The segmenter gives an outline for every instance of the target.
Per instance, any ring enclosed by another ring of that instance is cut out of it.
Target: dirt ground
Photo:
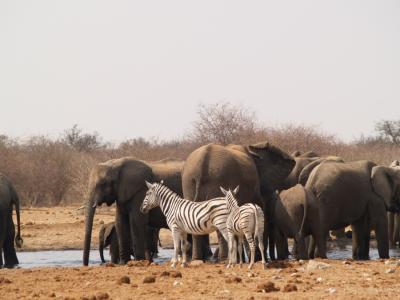
[[[55,250],[83,249],[84,225],[84,211],[77,206],[70,206],[68,207],[36,208],[24,208],[21,212],[21,230],[24,243],[22,251]],[[97,209],[94,220],[92,239],[92,249],[98,249],[98,235],[99,229],[102,224],[114,221],[115,212],[115,208],[102,207]],[[162,246],[169,247],[173,246],[171,235],[169,230],[162,229],[160,233],[160,238]],[[214,236],[211,242],[215,242]],[[16,220],[14,215],[14,221],[16,225]]]
[[[117,266],[110,264],[101,266],[54,268],[44,268],[0,270],[0,299],[281,299],[320,299],[329,297],[333,299],[352,299],[400,298],[400,261],[396,259],[358,262],[349,260],[348,261],[328,260],[277,262],[269,264],[267,269],[263,270],[260,264],[256,264],[252,271],[247,271],[247,264],[242,268],[226,269],[224,264],[199,263],[185,268],[178,267],[175,271],[167,263],[160,265],[150,265],[146,262],[132,262],[126,266]],[[23,210],[22,217],[23,226],[22,233],[25,242],[24,250],[56,249],[78,249],[82,247],[83,229],[83,216],[77,207],[62,207],[60,208]],[[113,210],[103,210],[98,213],[95,220],[94,236],[96,236],[100,223],[113,221]],[[167,244],[170,239],[168,231],[163,231],[162,243]]]

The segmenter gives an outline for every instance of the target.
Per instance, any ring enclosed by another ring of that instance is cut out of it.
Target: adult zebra
[[[232,191],[229,189],[228,191],[221,187],[220,188],[225,197],[226,202],[229,214],[227,220],[229,255],[229,259],[228,268],[233,266],[236,262],[237,245],[235,236],[238,236],[240,266],[242,266],[243,258],[242,259],[243,240],[243,236],[245,236],[250,248],[250,260],[249,269],[253,268],[255,257],[255,241],[257,237],[259,248],[261,253],[263,268],[265,268],[265,257],[263,240],[264,226],[264,214],[261,207],[253,203],[246,203],[239,207],[235,196],[239,190],[239,185]]]
[[[140,208],[142,213],[147,213],[153,208],[159,206],[166,218],[167,223],[172,233],[174,244],[174,256],[171,267],[175,267],[178,260],[178,255],[180,243],[183,257],[182,264],[184,268],[187,264],[187,255],[186,250],[187,238],[187,234],[202,235],[208,234],[216,230],[220,232],[226,241],[228,241],[228,234],[226,225],[228,213],[226,202],[224,197],[215,198],[201,202],[195,202],[188,200],[182,198],[171,190],[161,182],[152,184],[146,181],[148,189],[146,196]]]

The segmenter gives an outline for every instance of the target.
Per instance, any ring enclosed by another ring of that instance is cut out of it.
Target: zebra
[[[166,217],[167,223],[172,233],[174,245],[174,255],[171,267],[175,268],[178,261],[179,246],[181,246],[182,254],[183,258],[182,263],[182,267],[187,267],[187,261],[186,246],[188,233],[198,235],[208,234],[218,229],[226,241],[228,241],[228,234],[226,225],[228,213],[225,197],[221,197],[201,202],[195,202],[182,198],[171,190],[161,182],[152,184],[146,181],[148,190],[140,208],[141,213],[147,213],[153,208],[159,206],[163,213]]]
[[[238,237],[239,245],[239,252],[240,268],[242,265],[242,252],[243,236],[245,236],[250,248],[250,263],[248,269],[253,268],[255,257],[255,240],[257,237],[260,251],[261,252],[263,268],[265,269],[265,260],[263,239],[264,227],[264,214],[262,210],[258,205],[251,203],[247,203],[239,207],[235,197],[239,190],[239,185],[232,191],[229,189],[228,191],[221,187],[220,188],[225,197],[225,199],[229,213],[227,220],[229,255],[229,262],[227,268],[232,267],[236,262],[237,245],[235,237],[236,235]]]

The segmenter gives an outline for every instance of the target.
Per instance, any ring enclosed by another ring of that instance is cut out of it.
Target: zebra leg
[[[228,233],[228,263],[227,268],[228,268],[232,267],[233,263],[233,249],[235,248],[234,245],[234,241],[231,233]]]
[[[181,235],[181,243],[182,247],[181,248],[182,252],[182,256],[183,258],[181,266],[183,267],[187,267],[187,234],[186,232],[182,232]]]
[[[238,245],[240,250],[239,253],[239,264],[240,268],[242,268],[243,260],[243,250],[242,252],[243,246],[243,236],[240,236],[239,234],[238,239]],[[234,250],[237,252],[237,249]]]
[[[249,245],[250,249],[250,263],[248,269],[251,269],[253,267],[255,259],[255,244],[254,240],[252,236],[247,234],[246,237],[246,239]]]
[[[266,267],[266,263],[264,249],[263,238],[263,234],[264,233],[260,232],[259,231],[257,239],[258,241],[258,245],[261,253],[263,269],[267,268]]]
[[[174,258],[173,256],[171,267],[174,268],[175,268],[178,261],[179,250],[180,246],[181,232],[176,228],[172,228],[172,233],[174,245]]]

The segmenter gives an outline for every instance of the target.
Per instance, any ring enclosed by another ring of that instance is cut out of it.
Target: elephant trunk
[[[84,266],[88,266],[89,262],[89,256],[91,239],[93,223],[94,216],[96,208],[96,203],[93,193],[91,193],[89,200],[86,205],[85,214],[85,236],[84,241],[83,260],[83,264]]]
[[[99,252],[102,263],[105,263],[106,262],[104,258],[104,232],[103,228],[102,228],[99,233]]]
[[[21,248],[23,243],[23,239],[21,238],[20,221],[20,201],[18,196],[15,190],[12,190],[14,201],[15,208],[16,212],[17,224],[17,234],[15,238],[15,243],[18,248]]]

